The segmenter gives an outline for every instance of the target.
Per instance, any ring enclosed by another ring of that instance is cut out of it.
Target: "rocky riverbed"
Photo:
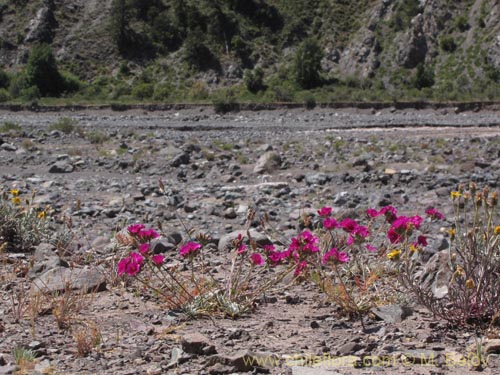
[[[384,372],[418,374],[467,373],[474,368],[476,333],[451,329],[443,322],[434,320],[424,308],[413,305],[409,316],[397,305],[366,318],[367,332],[362,332],[360,322],[350,322],[336,316],[335,309],[312,286],[285,286],[266,298],[253,314],[237,320],[215,319],[189,320],[138,294],[114,276],[111,240],[116,231],[131,223],[146,222],[162,230],[162,251],[169,260],[178,257],[176,247],[187,236],[177,217],[181,217],[185,227],[209,234],[214,245],[210,257],[218,265],[229,260],[218,245],[223,236],[243,228],[249,207],[268,215],[271,224],[288,239],[296,234],[299,216],[328,204],[339,214],[359,215],[368,208],[391,204],[408,214],[422,213],[428,206],[436,206],[449,218],[452,212],[448,197],[458,184],[471,181],[494,188],[500,186],[500,118],[496,112],[419,111],[303,109],[215,114],[208,108],[166,112],[114,112],[96,111],[61,113],[0,112],[0,180],[2,191],[18,188],[24,198],[36,190],[35,204],[53,207],[53,220],[71,222],[73,235],[64,254],[56,255],[47,243],[38,247],[34,253],[20,253],[11,248],[3,256],[0,290],[0,375],[18,372],[12,353],[12,348],[30,348],[37,356],[30,373],[59,374],[212,374],[265,372],[275,374],[368,374]],[[28,311],[16,322],[11,296],[21,287],[28,289],[55,268],[73,275],[76,289],[92,279],[97,289],[74,316],[73,329],[59,329],[50,311],[30,320]],[[79,329],[100,331],[99,345],[85,357],[78,356],[74,337]],[[483,373],[498,373],[494,337],[483,342],[492,355]],[[429,256],[446,246],[446,238],[438,232],[431,243]],[[268,360],[265,364],[248,364],[242,359],[254,355]],[[158,180],[164,181],[166,195],[160,193]],[[344,365],[347,357],[357,366]],[[310,367],[322,358],[322,366]]]

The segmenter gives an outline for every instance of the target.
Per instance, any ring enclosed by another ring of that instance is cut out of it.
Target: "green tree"
[[[296,53],[294,61],[294,73],[296,82],[304,89],[309,89],[317,86],[321,83],[321,79],[320,75],[321,71],[321,60],[323,57],[323,53],[317,41],[311,38],[306,38],[299,46]]]
[[[427,87],[432,87],[435,82],[435,77],[434,70],[430,67],[422,63],[417,66],[416,76],[415,74],[413,85],[414,84],[415,88],[420,89]]]
[[[42,44],[33,47],[29,56],[26,68],[26,86],[29,87],[36,86],[42,96],[58,96],[64,91],[65,87],[63,78],[59,72],[55,58],[50,47],[46,44]]]
[[[113,0],[112,4],[111,33],[113,39],[116,45],[121,53],[125,52],[130,43],[130,32],[129,25],[130,17],[127,5],[125,0]]]
[[[0,69],[0,88],[6,88],[9,86],[9,82],[10,80],[8,75],[1,67]]]

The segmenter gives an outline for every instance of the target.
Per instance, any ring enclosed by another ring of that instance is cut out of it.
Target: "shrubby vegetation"
[[[423,8],[418,0],[392,2],[389,19],[371,26],[375,40],[373,48],[382,54],[373,64],[375,69],[362,79],[353,72],[351,77],[322,69],[323,55],[343,51],[365,20],[361,15],[371,6],[368,1],[291,0],[284,2],[257,0],[168,0],[113,0],[107,31],[112,44],[120,58],[113,70],[102,67],[90,73],[70,62],[56,61],[50,46],[45,44],[32,46],[26,66],[22,69],[0,69],[0,101],[46,102],[46,97],[58,97],[61,102],[105,102],[123,105],[130,102],[219,102],[228,88],[232,90],[231,102],[284,102],[313,103],[340,101],[490,100],[498,98],[499,69],[476,45],[464,51],[461,42],[470,25],[470,20],[463,16],[446,17],[437,14],[436,60],[421,63],[410,69],[395,66],[389,57],[395,55],[393,38],[407,32],[412,20]],[[479,14],[484,23],[488,14],[483,5]],[[455,7],[468,7],[466,3],[460,2]],[[19,0],[14,7],[22,7]]]

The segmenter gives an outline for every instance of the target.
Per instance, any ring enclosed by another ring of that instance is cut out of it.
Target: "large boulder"
[[[281,167],[282,160],[280,156],[277,152],[273,151],[268,151],[261,155],[256,164],[254,168],[254,173],[260,173],[258,174],[267,173],[271,173],[277,169]]]

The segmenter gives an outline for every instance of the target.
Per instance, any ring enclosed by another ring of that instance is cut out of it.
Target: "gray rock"
[[[313,173],[315,174],[310,174],[306,175],[305,180],[306,184],[309,185],[324,185],[330,181],[331,177],[323,173]]]
[[[164,239],[158,238],[151,241],[151,251],[155,254],[165,253],[176,249],[176,245],[170,242],[166,239]]]
[[[272,151],[268,151],[261,155],[256,164],[254,168],[253,172],[261,174],[264,173],[271,173],[276,170],[280,168],[282,161],[280,155],[276,152]]]
[[[359,343],[355,342],[350,342],[345,344],[338,348],[338,354],[343,356],[353,354],[358,351],[365,348],[365,346]]]
[[[106,288],[106,281],[105,274],[94,268],[91,269],[87,268],[73,269],[62,267],[58,267],[46,271],[32,282],[32,291],[55,292],[64,292],[68,287],[73,290],[80,290],[88,293],[104,291]]]
[[[0,149],[11,152],[13,152],[17,150],[17,147],[15,145],[8,143],[3,143],[2,145],[1,143]]]
[[[173,167],[180,167],[178,166],[189,164],[190,160],[190,156],[188,153],[184,152],[179,154],[178,154],[171,160],[170,165]]]
[[[248,238],[246,230],[237,230],[222,236],[219,241],[218,246],[219,251],[226,252],[232,248],[232,242],[237,239],[240,234],[245,238],[244,242],[248,244]],[[268,245],[273,244],[268,237],[260,233],[253,229],[250,229],[249,233],[253,241],[254,241],[260,246]]]
[[[215,354],[213,353],[207,353],[205,349],[212,346],[209,339],[205,336],[199,333],[194,333],[192,334],[188,334],[183,336],[181,340],[181,346],[183,351],[190,354],[196,354],[200,355]]]
[[[74,171],[74,169],[73,165],[65,161],[59,161],[55,163],[49,168],[49,173],[70,173]]]
[[[33,258],[33,264],[28,273],[29,278],[33,278],[45,272],[55,268],[64,267],[69,267],[68,263],[60,258],[57,254],[55,248],[52,244],[45,243],[41,243],[36,247]]]
[[[424,62],[428,49],[426,37],[425,33],[423,29],[424,23],[424,18],[422,14],[419,14],[413,18],[411,22],[411,27],[401,40],[401,43],[398,44],[399,48],[397,52],[396,61],[400,65],[410,69],[415,67],[419,64]]]
[[[375,316],[387,323],[401,323],[404,319],[412,314],[412,310],[408,307],[399,305],[387,305],[374,308],[371,311]]]
[[[19,366],[13,365],[7,365],[5,366],[1,366],[0,369],[0,375],[7,375],[16,373],[20,369]]]
[[[423,288],[430,288],[433,294],[437,298],[442,298],[446,296],[448,292],[448,285],[451,279],[453,272],[450,268],[448,263],[449,261],[449,250],[443,250],[433,255],[425,265],[420,278]]]

